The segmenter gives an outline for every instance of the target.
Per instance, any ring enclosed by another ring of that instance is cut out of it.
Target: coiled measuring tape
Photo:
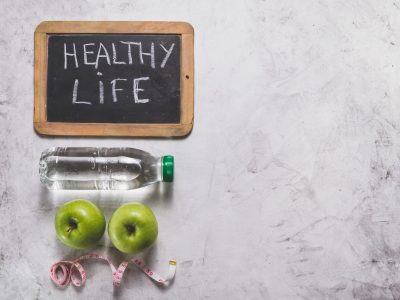
[[[71,261],[60,261],[53,264],[50,269],[50,277],[55,284],[60,287],[66,287],[71,282],[77,287],[83,286],[87,278],[86,272],[80,262],[86,260],[91,260],[91,259],[104,261],[108,263],[112,271],[113,286],[118,287],[120,286],[123,275],[129,263],[131,263],[135,265],[154,281],[162,285],[167,286],[175,276],[176,270],[176,261],[172,260],[169,261],[169,270],[167,276],[164,278],[159,275],[146,266],[143,260],[137,258],[126,261],[123,261],[116,269],[115,267],[108,258],[97,254],[88,254]]]

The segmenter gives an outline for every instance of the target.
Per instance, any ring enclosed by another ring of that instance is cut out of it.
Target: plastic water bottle
[[[54,147],[44,151],[41,156],[39,170],[41,182],[50,189],[61,189],[88,190],[92,189],[103,190],[126,190],[139,188],[160,181],[169,182],[173,182],[174,164],[174,157],[170,155],[159,157],[155,157],[144,151],[132,148],[106,148],[84,147]]]

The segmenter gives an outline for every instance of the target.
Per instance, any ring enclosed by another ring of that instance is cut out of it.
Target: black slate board
[[[180,110],[181,106],[180,95],[180,63],[181,39],[180,35],[165,34],[48,34],[47,98],[47,122],[99,123],[149,123],[172,124],[180,122]],[[138,100],[149,99],[148,103],[135,103],[133,90],[134,80],[139,78],[137,87],[144,90],[137,90]],[[115,81],[115,89],[123,89],[115,92],[117,102],[114,101],[111,82],[116,79],[127,79]],[[171,53],[163,67],[160,66],[174,43]],[[152,42],[154,46],[154,66],[151,62],[151,52]],[[87,65],[84,59],[84,44],[90,44],[86,47]],[[131,45],[131,55],[129,55],[127,42],[136,43]],[[101,84],[103,88],[104,94],[102,101],[100,94]],[[76,87],[75,104],[73,93]],[[142,56],[140,52],[140,42],[142,47]],[[93,65],[98,58],[98,65]],[[126,64],[117,64],[124,61]]]

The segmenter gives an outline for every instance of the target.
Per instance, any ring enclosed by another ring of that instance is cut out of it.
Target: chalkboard
[[[38,133],[60,135],[117,135],[140,136],[182,136],[190,132],[193,124],[193,29],[189,24],[178,22],[56,22],[42,22],[35,31],[35,109],[34,124]]]

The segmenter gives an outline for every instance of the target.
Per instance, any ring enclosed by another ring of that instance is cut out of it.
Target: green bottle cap
[[[162,157],[162,181],[165,182],[173,182],[174,172],[174,157],[171,155],[166,155]]]

